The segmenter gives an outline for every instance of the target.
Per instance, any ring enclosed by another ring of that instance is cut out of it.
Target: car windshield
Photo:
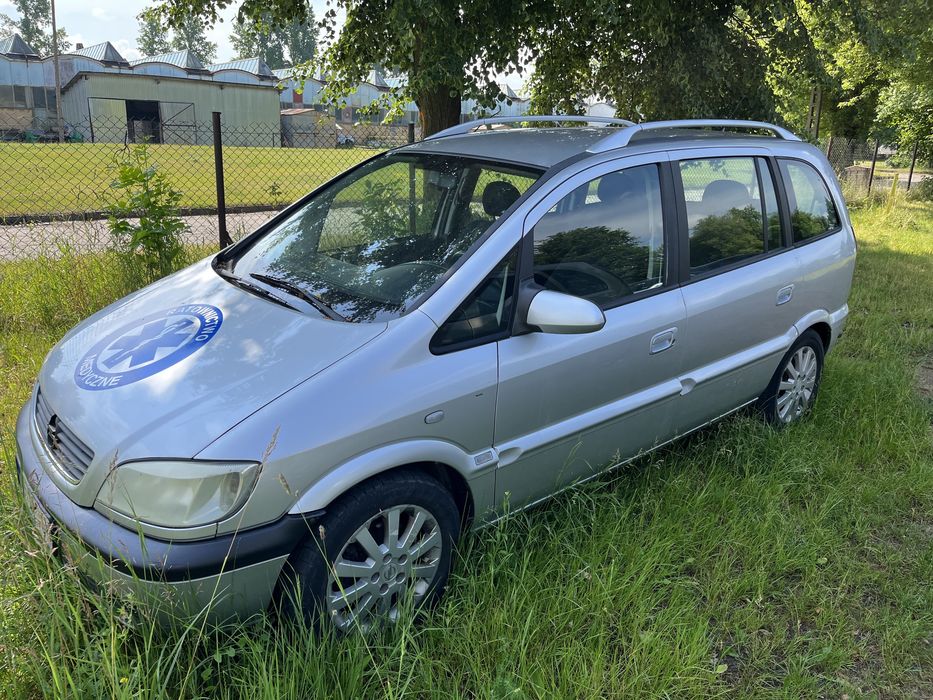
[[[450,268],[466,251],[541,175],[540,171],[488,163],[463,157],[400,152],[378,158],[333,183],[260,238],[234,260],[227,271],[242,280],[274,287],[303,298],[331,318],[353,321],[383,321],[400,316]]]

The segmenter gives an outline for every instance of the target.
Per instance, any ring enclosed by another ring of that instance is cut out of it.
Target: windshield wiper
[[[236,275],[228,269],[218,266],[214,266],[215,272],[224,279],[236,286],[256,295],[292,310],[297,311],[296,307],[264,288],[254,284]]]
[[[349,320],[337,312],[319,297],[305,290],[299,286],[286,280],[259,273],[250,273],[251,277],[264,283],[287,292],[307,302],[324,315],[331,320],[346,322]]]

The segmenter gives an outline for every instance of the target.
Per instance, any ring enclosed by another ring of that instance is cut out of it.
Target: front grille
[[[40,391],[37,395],[36,408],[36,422],[40,437],[48,448],[60,470],[66,478],[76,483],[82,479],[94,457],[93,451],[71,431],[53,411]]]

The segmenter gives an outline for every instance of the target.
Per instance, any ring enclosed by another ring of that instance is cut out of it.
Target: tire
[[[807,330],[795,342],[782,359],[765,392],[759,400],[759,408],[765,420],[776,427],[784,427],[803,418],[815,402],[821,382],[824,359],[824,349],[821,337],[814,330]],[[805,375],[802,381],[798,379],[801,374]]]
[[[436,479],[418,471],[397,471],[365,482],[340,498],[329,507],[318,528],[290,556],[280,581],[278,594],[279,612],[285,617],[302,618],[311,623],[332,624],[340,633],[356,629],[367,630],[385,620],[395,621],[410,597],[413,607],[432,606],[440,599],[448,580],[454,546],[459,536],[460,513],[450,492]]]

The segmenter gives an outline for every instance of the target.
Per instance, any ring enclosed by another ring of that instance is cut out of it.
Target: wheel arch
[[[422,440],[384,446],[374,451],[357,456],[340,465],[312,484],[298,499],[289,511],[290,514],[302,514],[324,510],[337,499],[362,484],[390,473],[402,470],[417,471],[430,475],[450,490],[460,511],[462,524],[470,524],[475,514],[478,500],[483,500],[475,491],[484,473],[492,479],[496,460],[477,468],[474,456],[449,443],[431,440]]]
[[[833,339],[832,322],[833,316],[827,311],[823,309],[818,309],[807,314],[795,323],[795,327],[799,336],[811,329],[818,334],[822,342],[824,352],[828,351],[831,345]]]

